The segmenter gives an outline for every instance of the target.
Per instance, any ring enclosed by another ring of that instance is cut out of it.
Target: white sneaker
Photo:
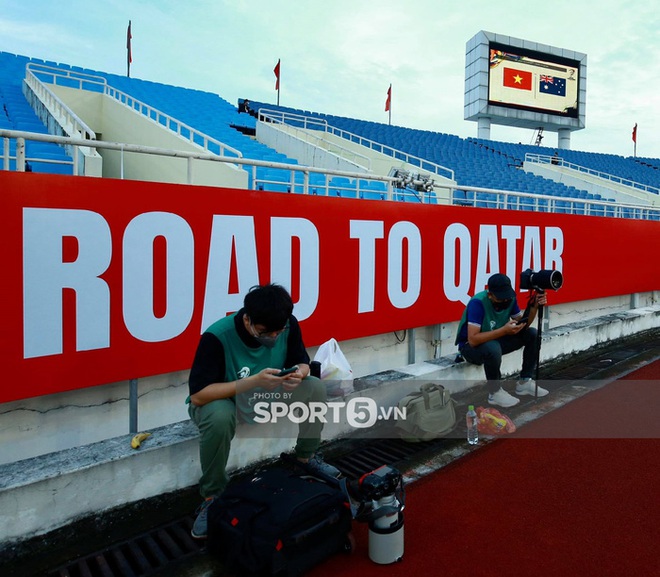
[[[535,381],[532,379],[524,379],[519,381],[518,382],[515,391],[517,395],[528,395],[542,397],[547,395],[550,392],[540,386],[537,387]]]
[[[521,401],[515,397],[511,395],[502,388],[501,388],[494,393],[489,394],[488,399],[488,403],[493,405],[497,405],[503,407],[511,407],[516,405]]]

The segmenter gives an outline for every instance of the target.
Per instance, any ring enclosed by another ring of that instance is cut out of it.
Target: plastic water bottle
[[[469,405],[467,415],[466,413],[467,435],[467,440],[470,445],[474,445],[478,444],[479,437],[478,436],[477,419],[477,415],[474,409],[474,405]]]

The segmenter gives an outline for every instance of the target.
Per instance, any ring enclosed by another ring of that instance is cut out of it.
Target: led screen
[[[493,43],[490,43],[489,80],[489,89],[488,93],[489,103],[503,106],[576,118],[578,114],[578,106],[579,62]]]

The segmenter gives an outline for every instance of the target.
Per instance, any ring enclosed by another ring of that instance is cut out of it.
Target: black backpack
[[[337,487],[311,476],[298,475],[285,469],[265,469],[250,478],[230,484],[220,497],[211,504],[208,511],[208,551],[219,559],[226,570],[235,572],[239,575],[262,575],[293,576],[300,575],[330,556],[340,551],[350,551],[352,515],[346,495]]]

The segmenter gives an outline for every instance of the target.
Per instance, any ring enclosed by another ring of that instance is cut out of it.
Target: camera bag
[[[426,383],[420,387],[420,391],[408,394],[398,402],[398,409],[406,412],[405,419],[398,419],[396,425],[399,433],[403,440],[410,442],[417,442],[434,439],[448,434],[455,428],[457,421],[455,409],[456,402],[451,397],[451,393],[440,384],[432,383]]]
[[[230,484],[219,498],[212,503],[208,511],[208,551],[220,560],[227,571],[249,576],[275,575],[285,577],[301,575],[333,554],[351,549],[350,533],[352,524],[352,513],[345,494],[337,486],[333,486],[315,477],[298,475],[283,468],[273,468],[260,471],[252,477]]]

